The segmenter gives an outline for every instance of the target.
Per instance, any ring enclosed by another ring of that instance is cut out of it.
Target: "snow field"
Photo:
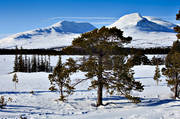
[[[180,119],[180,100],[174,100],[170,98],[171,92],[166,83],[165,77],[161,77],[162,80],[157,87],[155,80],[154,82],[153,77],[155,69],[155,66],[143,66],[145,65],[136,66],[132,69],[136,72],[135,73],[134,77],[144,85],[144,91],[139,93],[140,92],[132,92],[133,95],[141,97],[142,102],[138,104],[134,104],[130,102],[122,96],[110,96],[104,92],[103,97],[104,97],[103,102],[105,106],[96,107],[92,106],[96,103],[96,90],[86,90],[91,81],[85,81],[80,84],[76,86],[76,90],[73,95],[68,97],[68,102],[64,103],[55,100],[58,99],[59,93],[57,92],[51,92],[47,89],[50,87],[50,83],[48,79],[48,73],[41,72],[37,73],[17,73],[19,81],[17,85],[17,89],[15,91],[14,85],[12,81],[13,73],[9,73],[13,71],[13,66],[14,56],[0,56],[0,96],[4,96],[7,100],[10,96],[13,99],[12,102],[8,102],[5,109],[0,109],[0,118],[14,118],[18,119],[21,115],[26,117],[29,119],[101,119],[99,118],[106,119]],[[80,78],[83,78],[84,76],[82,72],[75,73],[71,76],[72,82]],[[58,61],[58,56],[51,56],[51,63],[54,67]],[[69,57],[77,59],[82,56],[62,56],[62,63]],[[34,94],[29,92],[34,91]]]

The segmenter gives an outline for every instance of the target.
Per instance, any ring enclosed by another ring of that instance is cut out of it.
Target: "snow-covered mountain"
[[[121,18],[114,23],[107,27],[116,27],[124,31],[125,36],[129,36],[133,37],[133,41],[131,42],[132,43],[125,46],[130,47],[139,47],[143,48],[152,47],[164,47],[171,46],[173,42],[173,41],[177,40],[176,35],[176,34],[173,29],[174,25],[175,27],[176,25],[162,19],[153,17],[146,16],[142,16],[138,13],[133,13],[121,17]]]
[[[24,48],[44,48],[61,47],[71,45],[71,43],[74,38],[79,36],[79,34],[90,31],[96,28],[92,25],[88,23],[81,23],[66,21],[61,21],[63,22],[59,22],[49,27],[45,28],[41,28],[30,31],[19,33],[10,36],[1,40],[0,41],[0,48],[13,48],[16,46],[20,47],[21,46]]]
[[[126,36],[130,36],[134,39],[133,40],[130,44],[126,45],[126,47],[136,47],[140,48],[159,47],[164,47],[171,46],[173,42],[173,41],[177,40],[176,35],[172,27],[176,26],[176,25],[167,21],[158,18],[146,16],[142,16],[138,13],[133,13],[121,17],[121,18],[114,23],[106,27],[116,27],[124,31],[124,35]],[[21,46],[24,48],[45,48],[60,47],[67,46],[71,45],[72,41],[75,37],[77,37],[82,33],[95,29],[96,28],[92,25],[88,23],[79,23],[75,22],[63,21],[64,22],[59,22],[49,27],[25,32],[16,34],[0,40],[0,48],[13,48],[16,46],[20,47]]]

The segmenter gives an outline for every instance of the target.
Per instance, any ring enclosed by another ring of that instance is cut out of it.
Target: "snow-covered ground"
[[[110,96],[105,93],[104,94],[103,104],[109,104],[105,106],[95,107],[91,105],[96,103],[96,90],[87,91],[87,88],[90,81],[87,81],[77,85],[76,90],[74,94],[68,98],[68,102],[65,103],[54,101],[58,98],[59,94],[58,92],[50,92],[48,89],[50,85],[48,78],[48,73],[41,72],[37,73],[17,73],[19,81],[18,85],[16,90],[12,81],[13,73],[9,73],[13,71],[13,64],[14,56],[4,56],[0,56],[0,96],[4,96],[6,98],[12,98],[12,102],[8,102],[5,109],[0,109],[0,118],[6,119],[13,118],[19,119],[21,115],[30,119],[180,119],[180,100],[175,100],[171,99],[171,92],[166,83],[165,77],[161,76],[162,82],[157,86],[153,78],[155,66],[145,66],[143,65],[134,67],[135,75],[135,79],[143,83],[144,87],[144,91],[140,93],[136,92],[133,92],[133,95],[141,97],[142,102],[138,104],[131,103],[126,99],[122,96]],[[73,80],[84,77],[83,72],[79,72],[71,76],[72,81]],[[55,67],[58,57],[54,56],[55,57],[51,57],[51,64]],[[62,58],[63,62],[70,56],[63,56]],[[78,58],[76,55],[71,57]],[[29,92],[34,91],[34,94]]]

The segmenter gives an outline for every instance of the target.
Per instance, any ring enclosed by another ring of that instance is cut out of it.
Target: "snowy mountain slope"
[[[64,22],[59,22],[49,27],[40,29],[36,29],[31,31],[24,32],[15,34],[8,37],[0,40],[0,48],[12,48],[16,46],[20,47],[21,46],[24,48],[46,48],[57,47],[61,47],[71,45],[72,40],[76,37],[81,33],[87,32],[92,30],[96,28],[92,25],[88,23],[79,23],[75,22],[63,21]]]
[[[177,39],[176,34],[172,28],[176,25],[158,18],[146,16],[142,16],[138,13],[133,13],[121,17],[121,18],[114,23],[108,26],[109,27],[116,27],[123,30],[125,36],[129,36],[133,37],[133,42],[132,40],[131,44],[125,45],[127,47],[142,48],[157,47],[164,47],[171,46],[173,42]],[[72,41],[75,37],[78,37],[80,33],[83,33],[94,29],[96,28],[92,25],[88,23],[80,23],[64,21],[63,22],[59,22],[49,27],[25,32],[16,34],[0,40],[0,48],[14,48],[15,46],[32,49],[37,48],[44,48],[61,47],[71,45]]]
[[[144,16],[144,18],[148,19],[148,20],[153,22],[157,24],[159,24],[166,27],[170,29],[174,29],[172,28],[176,26],[176,25],[167,21],[164,20],[160,18],[152,17],[148,16]]]
[[[151,31],[164,32],[173,32],[173,30],[171,28],[167,27],[168,22],[167,21],[166,26],[164,22],[159,19],[159,22],[157,19],[155,23],[154,20],[155,22],[155,18],[147,17],[147,18],[142,16],[138,13],[131,13],[133,14],[129,14],[122,17],[114,23],[111,25],[109,26],[111,27],[116,26],[117,28],[124,29],[130,29],[134,28],[142,31],[149,31],[147,32]]]
[[[123,30],[125,36],[129,36],[133,37],[133,42],[132,40],[131,44],[126,45],[126,47],[136,47],[140,48],[157,47],[164,47],[171,46],[173,42],[174,41],[178,38],[176,38],[176,34],[173,30],[172,27],[176,26],[175,25],[169,22],[162,20],[158,18],[150,17],[144,17],[142,16],[138,13],[132,13],[134,14],[130,14],[123,16],[118,20],[114,23],[107,27],[116,27]]]

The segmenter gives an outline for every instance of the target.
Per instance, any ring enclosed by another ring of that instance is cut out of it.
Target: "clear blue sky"
[[[163,18],[170,21],[175,22],[175,15],[180,8],[180,0],[0,0],[0,37],[5,34],[10,34],[24,31],[42,27],[45,27],[62,20],[66,20],[81,21],[90,22],[97,26],[109,24],[113,22],[123,15],[130,13],[138,12],[145,16],[153,16]]]

